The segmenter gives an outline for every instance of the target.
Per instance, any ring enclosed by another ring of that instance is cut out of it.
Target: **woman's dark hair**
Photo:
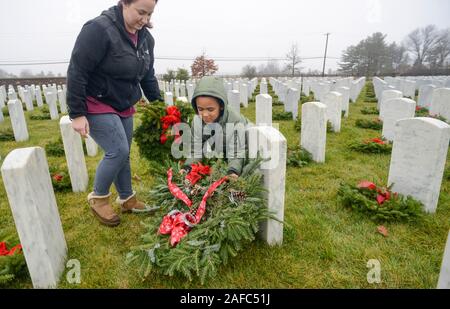
[[[128,5],[138,0],[120,0],[119,3],[126,5]],[[157,1],[159,0],[155,0],[155,3],[159,2]]]

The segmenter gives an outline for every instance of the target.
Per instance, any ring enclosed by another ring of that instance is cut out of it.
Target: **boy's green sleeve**
[[[246,142],[248,138],[246,130],[245,129],[245,133],[241,135],[239,134],[235,134],[234,137],[234,143],[236,151],[233,158],[232,159],[228,159],[228,174],[233,173],[239,175],[243,172],[242,171],[247,153],[247,142]]]
[[[186,160],[182,168],[189,172],[191,168],[191,165],[200,162],[202,159],[203,144],[202,139],[202,126],[201,119],[197,116],[195,116],[193,122],[191,130],[191,140],[190,151],[191,157]],[[197,144],[197,147],[194,146]]]

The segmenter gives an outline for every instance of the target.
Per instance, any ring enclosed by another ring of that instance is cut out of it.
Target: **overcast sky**
[[[378,31],[387,34],[387,42],[400,42],[415,28],[434,24],[440,29],[450,27],[450,0],[229,0],[159,0],[152,19],[155,27],[151,31],[156,40],[155,57],[194,58],[204,52],[210,57],[284,57],[294,42],[298,44],[301,57],[323,57],[325,42],[325,33],[330,32],[328,56],[339,58],[346,47],[356,44],[369,35]],[[16,74],[25,69],[31,69],[34,74],[43,70],[66,75],[67,64],[6,66],[4,62],[15,63],[28,61],[47,62],[68,62],[76,38],[83,24],[88,20],[97,16],[104,10],[116,4],[118,0],[0,0],[0,69]],[[250,63],[259,67],[263,62],[254,61],[218,61],[220,74],[239,74],[243,66]],[[190,70],[191,61],[182,61],[157,59],[154,63],[157,74],[165,73],[168,68],[183,67]],[[302,66],[306,69],[322,70],[322,59],[303,60]],[[337,69],[337,59],[327,59],[327,68]]]

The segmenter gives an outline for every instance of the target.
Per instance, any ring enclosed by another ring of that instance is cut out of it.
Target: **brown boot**
[[[88,196],[88,200],[91,209],[94,214],[99,221],[103,224],[110,226],[116,226],[120,224],[120,219],[113,209],[110,203],[110,199],[111,193],[107,195],[103,196],[96,196],[92,191]]]
[[[140,201],[136,198],[136,192],[134,192],[131,196],[124,200],[120,199],[120,197],[117,198],[116,201],[119,205],[120,203],[122,213],[132,213],[130,212],[139,213],[151,213],[156,211],[159,207],[157,207],[153,208]]]

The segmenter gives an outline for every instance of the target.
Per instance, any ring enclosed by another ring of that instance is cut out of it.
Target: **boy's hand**
[[[237,180],[239,177],[237,174],[233,173],[232,173],[228,175],[228,178],[233,181]]]

